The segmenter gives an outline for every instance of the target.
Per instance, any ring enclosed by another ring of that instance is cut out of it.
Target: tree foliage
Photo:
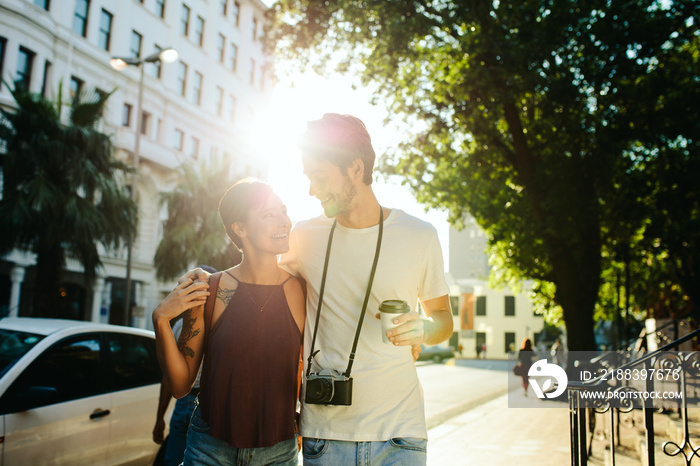
[[[75,258],[83,266],[86,280],[89,285],[101,264],[98,249],[100,243],[106,248],[117,247],[135,231],[136,207],[123,183],[127,167],[113,157],[113,148],[110,137],[96,129],[109,94],[80,95],[72,102],[68,124],[61,122],[61,94],[55,102],[19,87],[11,91],[17,108],[1,109],[3,120],[0,129],[0,139],[4,141],[6,151],[0,158],[3,180],[0,204],[0,254],[5,254],[16,248],[33,252],[36,256],[36,284],[34,312],[41,315],[57,307],[58,286],[67,257]]]
[[[593,317],[606,269],[646,258],[664,264],[659,274],[688,290],[698,290],[697,212],[699,191],[688,175],[698,162],[698,129],[700,101],[698,42],[699,11],[696,0],[547,1],[541,0],[504,1],[462,0],[445,1],[353,0],[326,1],[279,0],[270,39],[280,57],[305,63],[312,61],[318,70],[335,60],[341,70],[356,70],[365,84],[372,83],[390,111],[400,116],[410,129],[406,141],[383,159],[382,168],[386,173],[401,175],[422,204],[449,210],[451,221],[458,225],[469,212],[488,233],[490,250],[504,280],[535,279],[541,305],[558,305],[567,326],[570,350],[594,350]],[[631,247],[641,248],[633,259]]]
[[[164,225],[163,236],[154,256],[154,262],[157,277],[164,280],[173,279],[180,276],[189,269],[198,264],[209,265],[221,271],[239,263],[242,257],[228,237],[218,213],[218,205],[221,197],[233,183],[228,167],[224,160],[213,159],[209,161],[204,160],[193,166],[184,163],[179,169],[179,182],[173,191],[162,194],[162,201],[168,206],[168,217]]]

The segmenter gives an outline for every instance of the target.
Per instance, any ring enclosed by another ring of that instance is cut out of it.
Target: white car
[[[31,465],[152,465],[161,447],[152,441],[152,432],[156,419],[161,373],[157,359],[154,332],[134,328],[67,320],[35,318],[2,318],[0,322],[0,466]],[[172,413],[166,415],[166,427]]]

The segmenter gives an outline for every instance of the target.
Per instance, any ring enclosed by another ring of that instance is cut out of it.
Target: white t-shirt
[[[398,347],[382,342],[381,322],[375,317],[381,300],[403,299],[416,311],[419,297],[423,301],[447,295],[449,291],[444,274],[444,264],[436,230],[429,224],[393,208],[385,220],[382,244],[375,277],[351,374],[354,386],[351,406],[332,406],[303,404],[301,435],[305,437],[357,441],[385,441],[391,438],[404,437],[427,438],[423,394],[409,346]],[[373,262],[379,226],[362,229],[350,229],[338,224],[334,234],[315,350],[320,350],[313,362],[311,372],[327,369],[335,369],[342,373],[346,369]],[[302,276],[307,282],[307,313],[304,341],[305,365],[310,352],[327,243],[333,219],[319,217],[297,224],[291,234],[289,252],[282,257],[282,264],[292,273]]]

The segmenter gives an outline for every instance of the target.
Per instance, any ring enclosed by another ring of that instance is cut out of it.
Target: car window
[[[108,333],[110,358],[110,384],[112,390],[120,390],[160,383],[161,375],[156,353],[155,340],[151,338],[135,335]]]
[[[41,340],[44,336],[30,333],[5,329],[0,329],[0,376],[4,375],[17,361]]]
[[[0,409],[2,413],[15,412],[96,395],[100,393],[100,347],[99,336],[94,334],[68,338],[52,346],[27,367],[7,391],[0,402]]]

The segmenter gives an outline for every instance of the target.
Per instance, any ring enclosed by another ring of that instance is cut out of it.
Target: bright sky
[[[319,119],[326,113],[351,114],[361,119],[368,128],[377,157],[381,157],[386,148],[397,142],[397,133],[382,123],[387,112],[382,105],[374,106],[370,104],[370,91],[363,88],[353,89],[351,78],[342,76],[327,78],[309,72],[290,76],[280,76],[280,81],[274,89],[269,109],[256,113],[256,129],[251,136],[257,142],[262,141],[262,151],[269,158],[269,177],[268,181],[286,204],[293,222],[323,214],[318,200],[308,195],[309,183],[303,173],[300,153],[296,145],[299,135],[305,130],[307,121]],[[382,205],[401,209],[434,225],[438,231],[447,270],[448,228],[446,214],[433,210],[426,213],[424,207],[416,202],[407,187],[401,187],[399,179],[387,181],[374,179],[373,188]]]

